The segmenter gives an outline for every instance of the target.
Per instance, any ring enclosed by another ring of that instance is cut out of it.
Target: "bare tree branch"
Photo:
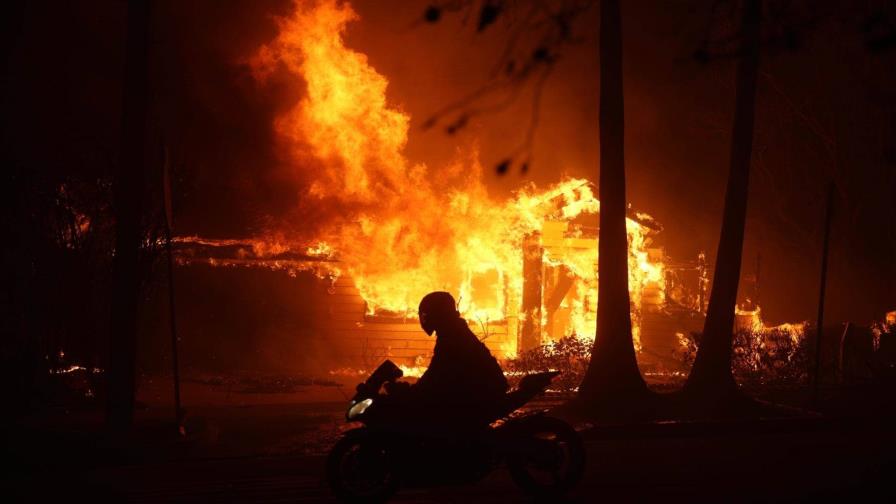
[[[502,18],[508,23],[510,35],[486,82],[471,93],[437,111],[422,124],[422,129],[429,129],[443,123],[445,133],[451,135],[466,127],[472,118],[505,110],[517,101],[522,93],[532,87],[532,100],[530,118],[521,143],[495,166],[498,174],[505,174],[512,165],[517,165],[524,174],[532,165],[532,149],[540,115],[540,104],[544,86],[564,48],[579,41],[573,34],[572,25],[577,18],[595,4],[596,0],[568,0],[564,2],[548,2],[537,0],[500,1],[486,0],[479,2],[469,0],[465,2],[447,2],[430,6],[423,16],[431,22],[438,22],[443,12],[454,12],[466,9],[468,18],[478,4],[479,15],[476,31],[481,32]],[[524,35],[535,43],[523,44]]]

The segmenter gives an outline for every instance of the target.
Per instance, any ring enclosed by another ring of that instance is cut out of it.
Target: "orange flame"
[[[306,169],[309,156],[323,167],[304,197],[318,201],[321,205],[334,203],[349,207],[348,215],[328,227],[315,243],[303,245],[309,256],[339,257],[341,271],[330,270],[330,275],[347,274],[353,279],[371,313],[389,312],[415,316],[418,301],[429,291],[444,290],[457,294],[462,315],[481,323],[519,317],[523,286],[521,249],[525,237],[541,233],[547,221],[564,221],[599,212],[599,204],[587,180],[567,179],[543,191],[529,185],[505,202],[490,198],[481,178],[482,169],[475,151],[440,170],[410,163],[403,153],[408,136],[410,116],[386,103],[387,79],[370,66],[365,55],[347,48],[342,40],[347,24],[359,18],[348,4],[330,0],[296,3],[293,15],[279,19],[280,32],[276,39],[260,49],[251,62],[255,77],[263,82],[278,65],[307,83],[307,95],[276,121],[275,129],[294,159],[295,169]],[[594,334],[597,294],[596,266],[598,253],[595,239],[591,245],[544,251],[544,260],[547,265],[563,266],[582,283],[563,301],[571,313],[570,332],[586,336]],[[647,228],[629,219],[630,261],[630,287],[636,308],[640,303],[642,290],[648,283],[663,283],[662,264],[649,260]]]

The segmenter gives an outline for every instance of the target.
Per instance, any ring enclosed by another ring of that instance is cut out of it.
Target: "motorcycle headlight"
[[[363,414],[369,406],[373,403],[373,399],[368,398],[358,402],[354,402],[351,404],[346,416],[348,420],[352,420],[359,416]]]

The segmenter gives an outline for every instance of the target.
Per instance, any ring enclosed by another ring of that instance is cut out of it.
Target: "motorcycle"
[[[384,502],[402,487],[424,487],[475,483],[499,467],[506,466],[514,483],[528,494],[540,498],[560,497],[575,486],[582,477],[585,463],[585,449],[581,437],[569,424],[538,411],[522,413],[519,409],[546,389],[558,372],[534,373],[522,378],[517,389],[507,393],[489,416],[489,420],[472,429],[427,430],[426,422],[401,422],[415,416],[396,407],[389,415],[389,394],[382,394],[381,389],[394,392],[402,382],[396,382],[404,373],[388,359],[364,382],[359,384],[346,412],[347,422],[359,422],[364,425],[347,431],[331,450],[326,461],[326,475],[330,488],[338,499],[344,502]]]

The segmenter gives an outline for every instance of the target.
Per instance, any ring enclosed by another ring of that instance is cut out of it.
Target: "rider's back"
[[[429,367],[414,387],[415,391],[426,401],[448,407],[462,415],[467,411],[473,414],[486,407],[492,407],[502,399],[509,386],[499,365],[487,348],[470,329],[465,320],[459,318],[437,331],[437,340]]]

